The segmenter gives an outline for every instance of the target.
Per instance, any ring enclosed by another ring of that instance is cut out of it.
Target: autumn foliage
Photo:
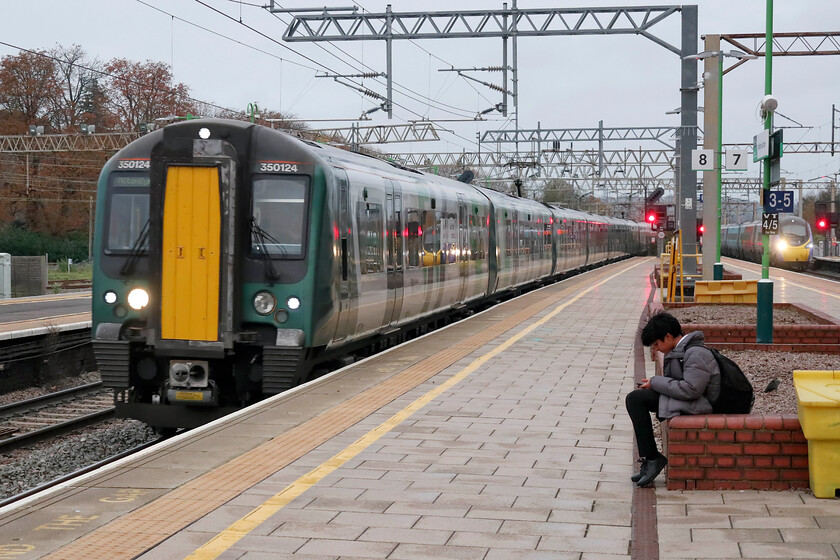
[[[161,126],[187,114],[245,118],[244,113],[222,110],[216,106],[191,99],[186,84],[176,83],[168,65],[148,60],[140,62],[117,58],[104,62],[90,56],[78,45],[67,47],[59,45],[50,50],[26,51],[0,59],[0,135],[27,135],[32,125],[44,127],[44,134],[79,134],[81,125],[94,125],[96,133],[111,132],[136,132],[142,124]],[[97,179],[102,167],[112,153],[87,152],[0,152],[0,229],[14,227],[58,236],[74,231],[87,232],[92,222]]]

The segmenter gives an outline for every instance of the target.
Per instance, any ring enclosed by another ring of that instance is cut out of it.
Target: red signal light
[[[827,221],[824,219],[820,219],[817,221],[817,225],[818,229],[826,229],[827,227]]]
[[[702,224],[699,228],[699,232],[702,234],[704,233],[705,229],[705,228]]]
[[[647,222],[652,224],[656,222],[657,218],[656,213],[652,212],[648,213],[646,218]]]

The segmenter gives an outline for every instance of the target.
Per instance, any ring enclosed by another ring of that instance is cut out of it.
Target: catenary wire
[[[198,3],[232,21],[241,25],[263,37],[288,50],[295,53],[309,61],[320,66],[333,73],[338,73],[325,64],[319,62],[304,54],[299,53],[259,30],[243,22],[239,22],[235,18],[200,0],[194,0]],[[397,103],[393,104],[421,118],[423,116],[409,108]],[[454,132],[453,135],[472,144],[473,141]]]

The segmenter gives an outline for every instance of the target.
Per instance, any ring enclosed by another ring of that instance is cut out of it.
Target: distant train
[[[771,265],[795,268],[804,268],[813,259],[813,239],[810,224],[802,218],[786,214],[781,214],[779,220],[779,234],[770,236],[770,257]],[[722,226],[721,237],[721,251],[723,255],[760,263],[764,250],[760,221],[746,223]]]
[[[116,154],[104,167],[98,185],[93,291],[93,345],[104,385],[114,390],[118,416],[137,418],[159,428],[191,427],[308,380],[316,364],[400,340],[410,331],[489,304],[504,295],[559,278],[562,274],[643,251],[650,231],[646,224],[558,208],[410,169],[378,159],[302,140],[269,128],[238,121],[210,119],[176,123],[142,137]]]

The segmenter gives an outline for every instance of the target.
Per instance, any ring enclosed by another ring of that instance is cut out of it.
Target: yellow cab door
[[[220,254],[221,214],[219,188],[219,173],[217,167],[170,166],[167,171],[163,224],[162,255],[161,339],[219,341]]]

